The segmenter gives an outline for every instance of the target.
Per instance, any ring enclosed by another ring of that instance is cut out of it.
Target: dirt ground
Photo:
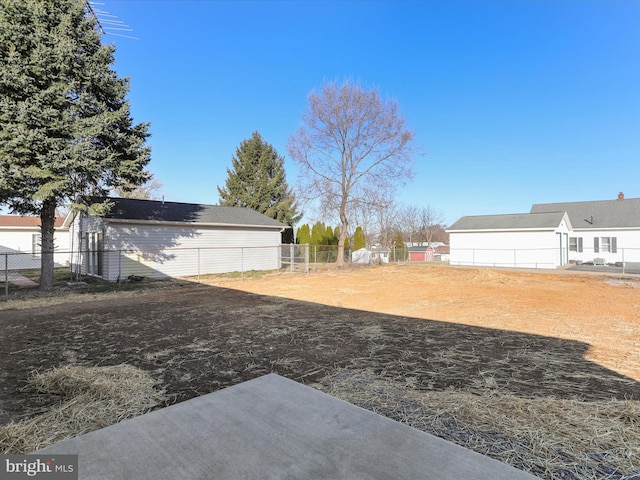
[[[423,265],[402,265],[358,270],[329,270],[322,275],[282,276],[276,281],[266,278],[241,281],[211,283],[248,292],[318,303],[342,308],[346,308],[509,331],[539,335],[580,342],[588,346],[584,358],[640,382],[640,276],[581,274],[563,271],[543,272],[464,268]]]
[[[37,302],[41,306],[29,307],[33,302],[10,301],[0,304],[2,351],[0,357],[2,417],[5,421],[31,413],[34,405],[19,391],[29,372],[67,364],[94,365],[131,364],[155,373],[177,402],[273,371],[309,384],[337,367],[358,365],[393,375],[415,376],[418,388],[437,389],[495,382],[506,391],[523,396],[555,395],[560,397],[596,399],[640,397],[640,278],[552,272],[548,273],[422,265],[393,266],[337,269],[308,273],[280,273],[252,278],[211,277],[200,283],[170,283],[150,290],[95,295],[81,294]]]
[[[421,391],[454,390],[482,394],[488,390],[524,398],[578,399],[586,401],[640,399],[640,278],[562,272],[541,272],[452,267],[422,264],[322,270],[309,273],[276,273],[247,278],[216,276],[196,282],[163,282],[146,290],[95,294],[78,292],[62,297],[0,303],[0,423],[16,421],[45,410],[58,400],[52,396],[30,394],[22,389],[30,372],[66,365],[100,366],[126,363],[150,372],[171,396],[170,403],[181,401],[272,372],[309,385],[342,369],[367,371]]]

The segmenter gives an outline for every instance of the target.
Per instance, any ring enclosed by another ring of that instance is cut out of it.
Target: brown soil
[[[428,264],[326,271],[323,275],[312,274],[302,277],[281,275],[276,282],[269,278],[219,283],[212,283],[249,292],[318,303],[343,308],[347,308],[517,332],[526,333],[582,342],[589,346],[584,358],[640,382],[640,276],[608,276],[561,271],[543,272],[447,267]]]
[[[210,277],[201,283],[164,282],[156,288],[127,293],[73,294],[58,298],[0,304],[0,423],[21,419],[49,408],[58,399],[22,391],[29,373],[66,365],[98,366],[128,363],[151,373],[177,402],[272,372],[310,385],[342,369],[368,371],[392,381],[398,380],[418,391],[452,390],[483,394],[488,391],[525,398],[556,398],[587,400],[640,399],[640,279],[558,272],[549,273],[423,265],[392,266],[337,269],[308,273],[277,273],[255,278]]]
[[[209,277],[208,285],[173,283],[149,291],[69,296],[61,303],[25,308],[29,305],[4,304],[0,314],[1,329],[0,380],[4,419],[16,419],[32,411],[31,399],[19,391],[30,371],[65,365],[108,365],[128,363],[154,373],[178,401],[207,393],[272,371],[302,382],[311,382],[339,367],[358,365],[392,375],[414,375],[419,389],[441,389],[451,386],[469,388],[489,376],[504,390],[521,396],[555,395],[564,398],[640,398],[640,279],[578,274],[528,272],[421,265],[405,265],[367,268],[332,269],[308,274],[284,273],[244,279]]]

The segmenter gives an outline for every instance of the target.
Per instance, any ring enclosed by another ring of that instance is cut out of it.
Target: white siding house
[[[40,255],[41,241],[40,218],[32,216],[0,215],[0,270],[6,267],[10,270],[32,269],[41,268],[41,259]],[[55,221],[54,242],[55,251],[54,260],[56,267],[69,266],[68,250],[69,246],[69,229],[64,217],[57,217]]]
[[[565,212],[556,212],[552,213],[495,215],[462,217],[447,230],[450,235],[450,265],[468,265],[502,267],[537,268],[552,269],[568,263],[569,235],[571,224]]]
[[[82,252],[74,257],[74,268],[84,274],[95,275],[111,281],[123,280],[132,275],[154,278],[190,276],[205,274],[255,270],[268,270],[280,268],[280,255],[281,233],[286,226],[279,222],[257,212],[244,208],[131,199],[112,198],[109,213],[103,217],[88,215],[77,215],[72,230],[73,240]]]
[[[625,199],[621,192],[617,200],[536,204],[529,213],[522,214],[463,217],[449,228],[451,253],[450,264],[508,267],[555,268],[570,263],[592,262],[596,264],[627,264],[640,262],[640,199]]]
[[[626,199],[621,192],[616,200],[538,204],[532,205],[531,213],[544,211],[559,210],[566,211],[571,219],[573,227],[569,240],[569,260],[573,262],[589,262],[610,264],[623,263],[640,263],[640,198]]]

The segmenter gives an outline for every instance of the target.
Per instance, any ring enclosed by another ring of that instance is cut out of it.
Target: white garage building
[[[123,280],[132,275],[154,278],[190,276],[239,271],[279,269],[281,262],[281,233],[286,226],[278,221],[247,208],[118,198],[109,198],[111,208],[105,216],[78,214],[74,220],[70,231],[73,268],[83,274],[93,275],[112,281]]]
[[[569,233],[572,227],[566,212],[553,212],[551,213],[495,215],[462,217],[447,230],[450,235],[450,264],[501,267],[539,268],[555,268],[568,262]]]

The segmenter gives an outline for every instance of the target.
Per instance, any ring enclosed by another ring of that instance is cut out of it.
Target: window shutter
[[[611,237],[611,252],[613,253],[617,253],[617,237]]]
[[[599,239],[598,237],[594,237],[594,253],[599,253]]]
[[[583,252],[583,239],[582,237],[578,237],[577,240],[577,252]]]

